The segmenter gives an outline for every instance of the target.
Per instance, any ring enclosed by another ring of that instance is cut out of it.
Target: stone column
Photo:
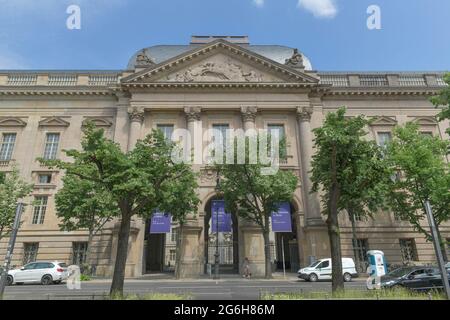
[[[255,123],[257,111],[257,107],[253,107],[251,106],[249,107],[241,107],[241,110],[243,125],[245,131],[253,129],[257,129]]]
[[[299,130],[299,151],[301,170],[301,177],[302,189],[305,217],[304,239],[299,239],[303,243],[303,254],[301,264],[305,265],[309,264],[309,257],[322,258],[329,256],[329,242],[326,225],[322,217],[318,193],[310,193],[312,187],[312,183],[310,175],[312,156],[313,158],[313,136],[311,126],[311,119],[313,112],[313,108],[309,106],[302,106],[297,108],[297,114]]]
[[[144,120],[144,110],[141,108],[134,107],[128,110],[130,121],[129,133],[128,142],[128,151],[133,150],[137,142],[140,137],[142,125]]]
[[[190,151],[194,159],[192,159],[194,164],[193,169],[198,172],[199,166],[202,162],[202,146],[203,148],[202,139],[201,111],[201,107],[186,107],[184,110],[186,116],[187,128],[190,134],[190,148],[189,153]]]
[[[302,188],[306,212],[305,213],[307,226],[314,225],[323,225],[323,221],[320,210],[320,205],[317,194],[311,194],[312,184],[310,177],[311,164],[313,153],[313,139],[310,120],[313,112],[312,107],[299,107],[297,110],[297,114],[299,130],[300,152],[302,186]]]
[[[135,232],[134,236],[131,236],[129,241],[133,244],[127,260],[127,269],[130,269],[129,273],[138,276],[144,274],[143,265],[145,233],[145,220],[136,216],[132,218]],[[128,140],[128,151],[131,151],[135,146],[140,137],[142,126],[144,119],[144,112],[143,108],[133,107],[128,110],[130,122]]]

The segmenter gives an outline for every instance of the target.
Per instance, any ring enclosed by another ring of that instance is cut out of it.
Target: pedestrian
[[[245,256],[243,267],[243,277],[246,278],[250,278],[251,276],[250,266],[250,262],[248,258],[246,257]]]

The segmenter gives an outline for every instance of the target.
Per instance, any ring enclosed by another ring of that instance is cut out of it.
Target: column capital
[[[140,107],[133,107],[128,109],[129,119],[130,117],[131,122],[136,122],[143,123],[144,119],[144,109]]]
[[[298,120],[303,121],[310,121],[313,113],[313,108],[309,106],[308,107],[304,106],[300,107],[297,107],[297,114]]]
[[[241,112],[242,118],[244,122],[255,122],[257,111],[258,113],[258,108],[254,106],[245,106],[241,107]]]
[[[201,107],[186,107],[185,106],[184,111],[186,115],[186,118],[188,122],[200,121],[201,117],[201,113],[202,111]]]

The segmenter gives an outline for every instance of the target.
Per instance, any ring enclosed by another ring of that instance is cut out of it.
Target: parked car
[[[309,266],[298,271],[298,278],[303,279],[307,281],[315,282],[319,280],[328,280],[332,278],[332,265],[331,258],[324,259],[320,259]],[[352,258],[342,258],[342,264],[344,281],[348,282],[352,280],[352,277],[357,277],[358,275],[357,270],[356,272],[355,264]]]
[[[407,267],[399,268],[390,272],[386,275],[381,277],[381,288],[396,288],[400,287],[418,291],[424,291],[436,289],[443,289],[443,285],[442,278],[440,272],[438,268],[423,266],[418,266],[414,267]]]
[[[40,283],[43,285],[49,285],[53,283],[58,284],[68,279],[68,275],[67,264],[56,261],[51,262],[47,261],[41,261],[39,262],[34,262],[30,263],[19,269],[10,270],[8,273],[7,282],[8,285],[28,283]]]

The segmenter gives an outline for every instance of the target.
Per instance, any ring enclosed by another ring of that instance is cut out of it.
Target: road
[[[258,300],[261,292],[294,292],[327,291],[331,290],[331,282],[323,282],[311,283],[300,280],[292,279],[282,280],[232,279],[230,280],[221,280],[217,281],[211,280],[184,281],[166,280],[126,280],[124,291],[127,293],[139,294],[152,293],[181,293],[193,295],[193,299],[200,300]],[[91,300],[109,291],[110,281],[101,281],[83,282],[80,290],[69,290],[65,284],[45,286],[39,285],[24,285],[7,287],[5,293],[5,299],[10,300],[36,300],[87,299]],[[365,290],[365,281],[359,279],[345,284],[346,288],[358,290]]]

